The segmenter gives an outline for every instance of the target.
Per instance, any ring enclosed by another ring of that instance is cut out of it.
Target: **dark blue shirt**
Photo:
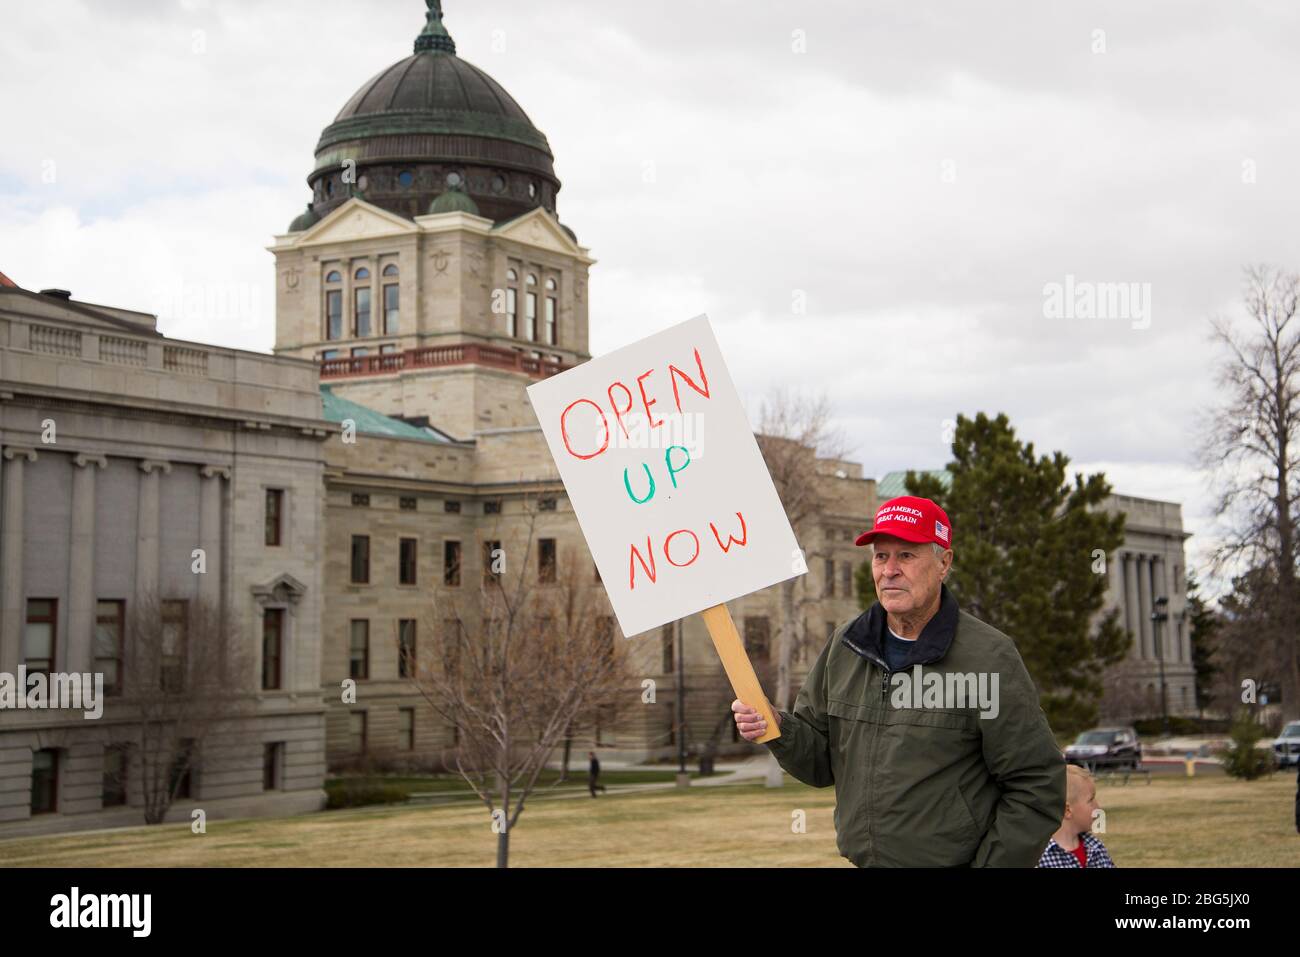
[[[884,652],[886,661],[891,671],[897,671],[902,669],[903,663],[911,653],[911,649],[915,646],[915,640],[898,639],[886,626],[886,630]]]

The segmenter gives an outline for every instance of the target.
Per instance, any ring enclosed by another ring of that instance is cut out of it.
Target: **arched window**
[[[409,188],[413,185],[414,179],[413,173],[408,170],[404,170],[398,173],[398,182],[402,188]]]
[[[512,268],[507,270],[507,280],[513,282],[517,281],[517,275],[516,271]]]
[[[545,288],[549,291],[555,291],[557,287],[556,281],[552,278],[548,278],[545,284]]]
[[[398,267],[394,264],[389,264],[384,267],[382,274],[384,276],[398,276]]]
[[[325,282],[330,283],[336,283],[341,281],[341,274],[336,270],[332,270],[327,274]]]
[[[536,285],[537,281],[537,278],[535,274],[529,273],[526,278],[526,282],[528,286]]]
[[[363,267],[357,269],[354,274],[354,278],[360,280],[370,278],[369,268]]]

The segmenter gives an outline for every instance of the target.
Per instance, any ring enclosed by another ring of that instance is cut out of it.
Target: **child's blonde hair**
[[[1095,789],[1095,781],[1092,775],[1084,768],[1070,763],[1067,767],[1067,787],[1066,804],[1077,805],[1083,801],[1090,789]]]

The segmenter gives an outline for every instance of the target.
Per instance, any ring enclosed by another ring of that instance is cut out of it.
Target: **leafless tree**
[[[816,524],[834,509],[828,486],[834,476],[826,474],[846,453],[846,443],[841,433],[831,426],[831,405],[824,395],[813,397],[776,390],[763,400],[756,438],[772,480],[799,543],[823,540]],[[778,585],[780,620],[775,651],[776,691],[772,706],[782,710],[790,708],[792,696],[791,661],[797,645],[802,642],[802,608],[821,597],[813,593],[806,574],[790,578]],[[822,546],[805,550],[804,561],[809,563],[832,554]]]
[[[1220,576],[1230,573],[1238,577],[1258,569],[1270,579],[1272,587],[1255,591],[1257,629],[1250,637],[1262,658],[1278,662],[1283,668],[1283,698],[1291,718],[1300,712],[1300,637],[1295,624],[1300,618],[1297,561],[1300,556],[1300,349],[1300,275],[1263,265],[1246,268],[1244,300],[1248,317],[1243,330],[1221,317],[1212,321],[1213,338],[1226,351],[1216,379],[1222,391],[1221,404],[1208,413],[1198,459],[1217,484],[1216,512],[1222,523],[1222,543],[1213,556],[1213,571]],[[1223,638],[1231,640],[1230,627]]]
[[[150,592],[132,602],[125,621],[124,659],[120,675],[122,691],[117,713],[130,719],[128,738],[120,740],[127,753],[119,786],[138,773],[146,824],[161,823],[187,780],[196,771],[204,747],[251,715],[257,684],[252,665],[254,659],[238,631],[216,603],[204,599],[165,600]]]
[[[607,721],[630,695],[625,642],[620,636],[603,588],[574,549],[545,563],[533,559],[537,504],[528,500],[523,518],[511,531],[490,531],[481,543],[487,568],[481,572],[463,561],[468,594],[427,612],[432,621],[422,630],[433,637],[429,654],[420,652],[411,677],[429,705],[458,736],[450,760],[488,809],[497,835],[497,867],[508,867],[509,836],[553,751],[572,727],[580,727],[602,715]]]

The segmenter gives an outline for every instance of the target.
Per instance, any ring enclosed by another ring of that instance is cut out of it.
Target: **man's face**
[[[946,550],[941,558],[935,555],[932,545],[911,543],[891,536],[881,535],[873,540],[872,572],[878,598],[887,612],[896,615],[905,615],[925,609],[935,600],[952,561],[952,551]]]

